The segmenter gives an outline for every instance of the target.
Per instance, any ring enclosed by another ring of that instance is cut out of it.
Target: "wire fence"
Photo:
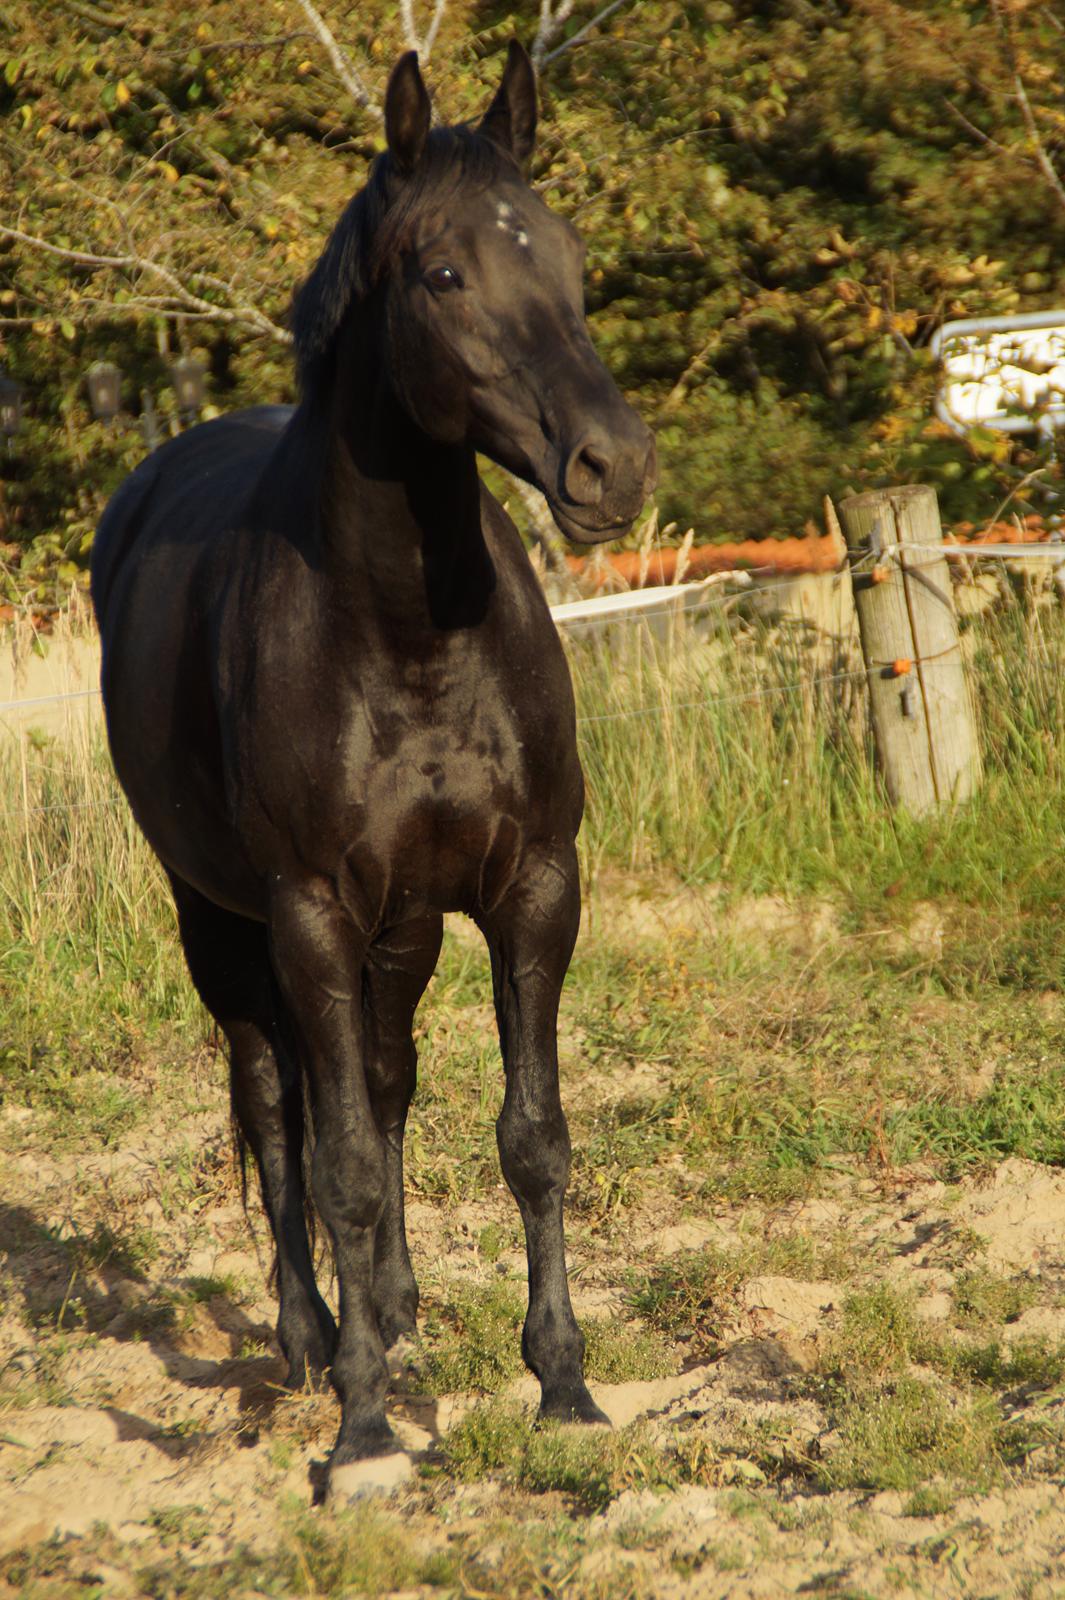
[[[753,571],[772,571],[769,567],[717,574],[690,584],[674,584],[653,589],[632,590],[552,607],[553,618],[562,633],[589,628],[612,629],[636,623],[651,623],[677,616],[687,619],[715,598],[734,599],[779,592],[782,580],[807,574],[778,573],[772,581],[753,582]],[[826,687],[868,679],[869,673],[892,670],[897,664],[884,661],[831,672],[812,672],[786,682],[703,695],[696,699],[669,702],[671,712],[707,711],[716,705],[759,701],[779,695],[811,693]],[[1036,558],[1065,569],[1065,548],[1057,543],[1046,544],[963,546],[893,545],[876,552],[862,552],[850,570],[898,559],[901,550],[933,553],[936,563],[943,555],[953,558],[1008,560]],[[0,718],[24,717],[25,712],[68,703],[99,701],[102,691],[97,687],[0,701]],[[88,810],[124,804],[123,796],[116,795],[85,802],[68,802],[8,809],[8,818],[66,811]],[[661,715],[661,701],[651,704],[577,716],[576,723],[580,727]],[[942,659],[930,657],[906,663],[906,669],[932,670],[956,665],[956,646]],[[1062,670],[1063,661],[1035,663],[1051,670]],[[732,594],[725,594],[727,584],[737,585]]]

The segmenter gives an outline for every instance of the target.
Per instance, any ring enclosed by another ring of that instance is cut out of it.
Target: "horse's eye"
[[[448,266],[441,265],[430,269],[426,275],[426,280],[431,287],[436,290],[445,290],[461,288],[463,286],[461,277],[455,270]]]

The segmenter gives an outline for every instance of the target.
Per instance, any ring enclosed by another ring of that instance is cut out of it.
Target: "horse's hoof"
[[[278,1328],[278,1340],[289,1362],[285,1384],[289,1389],[300,1391],[309,1383],[313,1388],[319,1388],[334,1359],[338,1335],[335,1321],[323,1302],[313,1318],[308,1317],[288,1324],[285,1334]]]
[[[612,1424],[606,1414],[596,1404],[585,1387],[581,1390],[569,1390],[552,1395],[544,1395],[538,1414],[541,1419],[611,1428]]]
[[[389,1454],[376,1456],[331,1467],[328,1472],[326,1504],[336,1507],[373,1495],[393,1494],[413,1476],[413,1464],[410,1456],[400,1450]]]
[[[415,1334],[417,1325],[417,1296],[407,1302],[393,1303],[389,1309],[378,1309],[376,1313],[381,1340],[386,1350],[390,1350],[399,1342],[408,1340]]]
[[[325,1386],[326,1378],[334,1357],[335,1341],[328,1341],[324,1338],[311,1340],[301,1344],[291,1355],[285,1383],[287,1388],[298,1392],[309,1386],[317,1390]]]
[[[390,1380],[394,1382],[403,1376],[413,1363],[416,1350],[415,1342],[409,1334],[403,1333],[386,1349],[386,1361]]]
[[[291,1360],[283,1385],[291,1391],[299,1393],[308,1388],[319,1391],[326,1387],[327,1368],[308,1356],[302,1355]]]

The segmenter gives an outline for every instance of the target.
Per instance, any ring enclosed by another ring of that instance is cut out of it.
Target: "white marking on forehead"
[[[515,216],[513,209],[509,203],[500,199],[496,204],[496,227],[500,230],[511,235],[519,246],[527,249],[529,244],[527,232],[521,227]]]

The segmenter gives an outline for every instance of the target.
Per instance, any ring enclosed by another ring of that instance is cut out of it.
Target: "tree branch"
[[[962,127],[977,140],[1000,153],[1007,155],[1015,154],[1008,147],[995,140],[976,125],[948,98],[944,102],[947,108]]]
[[[434,10],[424,37],[419,35],[414,17],[413,0],[400,0],[400,11],[403,24],[405,39],[409,47],[417,52],[423,67],[429,60],[439,27],[447,7],[448,0],[435,0]],[[438,120],[435,104],[432,111],[434,124]]]
[[[633,0],[612,0],[603,9],[576,33],[544,57],[543,63],[545,67],[566,51],[584,41],[591,32],[625,4],[633,3]],[[640,0],[634,0],[637,5]]]
[[[447,8],[447,0],[435,0],[434,11],[424,38],[422,47],[424,60],[428,61],[441,23]]]
[[[1046,150],[1023,82],[1015,39],[1012,13],[1008,7],[1003,7],[1002,0],[991,0],[991,9],[1002,37],[1013,80],[1014,96],[1020,109],[1035,160],[1061,207],[1065,211],[1065,187]]]
[[[338,76],[355,101],[379,121],[384,117],[379,104],[374,100],[351,60],[341,48],[329,27],[311,0],[296,0],[327,52]]]
[[[539,70],[546,57],[549,47],[573,11],[575,0],[559,0],[553,9],[552,0],[541,0],[538,28],[530,52],[533,65]]]
[[[1037,162],[1063,210],[1065,210],[1065,186],[1051,161],[1041,137],[1020,73],[1015,70],[1014,77],[1015,95],[1019,104],[1028,134],[1034,148],[1034,155]]]
[[[204,319],[244,325],[283,344],[292,344],[292,335],[288,330],[275,323],[255,307],[243,305],[219,306],[193,293],[172,269],[139,254],[106,255],[58,246],[18,229],[0,224],[0,238],[23,244],[75,265],[98,269],[115,270],[153,276],[169,289],[171,298],[185,315],[194,315]],[[193,273],[194,277],[209,281],[209,275]]]

